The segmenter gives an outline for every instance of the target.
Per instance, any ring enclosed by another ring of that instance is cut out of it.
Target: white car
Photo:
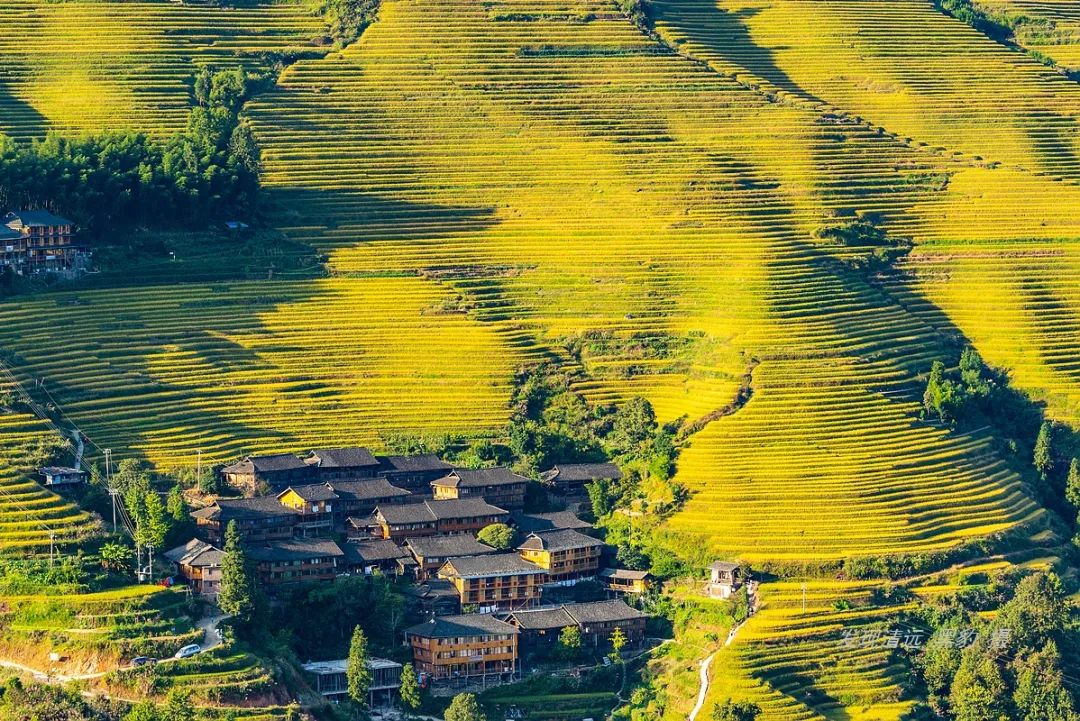
[[[191,644],[183,647],[176,652],[175,658],[180,659],[191,657],[201,652],[201,647],[197,644]]]

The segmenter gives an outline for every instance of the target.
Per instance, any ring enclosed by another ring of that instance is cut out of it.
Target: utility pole
[[[201,449],[197,449],[197,463],[196,486],[197,488],[201,488],[202,474],[202,453]]]
[[[52,570],[54,561],[55,543],[55,532],[50,532],[49,536],[50,538],[50,543],[49,566]]]
[[[105,461],[105,470],[107,486],[112,505],[112,516],[113,534],[117,533],[117,491],[111,482],[111,449],[104,449]]]

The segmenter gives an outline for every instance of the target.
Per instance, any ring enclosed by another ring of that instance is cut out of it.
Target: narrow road
[[[688,717],[688,721],[695,721],[703,708],[707,697],[710,683],[710,671],[712,662],[719,651],[715,651],[699,663],[699,690],[695,705]],[[744,620],[731,629],[724,643],[724,647],[729,646],[735,639],[738,632],[756,612],[758,607],[758,596],[756,592],[752,592],[750,613]],[[753,589],[756,591],[756,583]]]

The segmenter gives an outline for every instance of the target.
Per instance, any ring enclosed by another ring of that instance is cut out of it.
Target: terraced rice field
[[[131,2],[83,0],[54,3],[37,0],[13,0],[0,6],[0,25],[19,29],[0,38],[0,132],[17,138],[40,137],[49,129],[68,133],[109,129],[132,129],[164,134],[183,128],[190,104],[191,78],[201,65],[244,65],[253,69],[264,55],[320,51],[311,42],[323,33],[323,24],[304,3],[294,0],[248,4],[228,9],[151,0]]]
[[[1017,34],[1016,40],[1024,47],[1046,55],[1061,67],[1071,70],[1080,69],[1080,10],[1071,0],[977,0],[976,5],[993,14],[1003,14],[1027,19]]]
[[[905,668],[886,644],[885,635],[898,626],[893,621],[896,615],[914,603],[879,607],[871,602],[875,583],[823,581],[772,583],[762,587],[762,608],[739,632],[734,643],[718,652],[711,666],[711,682],[705,710],[729,698],[752,700],[761,707],[768,721],[805,721],[838,718],[883,721],[901,718],[913,703],[900,699],[900,686],[904,682]]]
[[[653,397],[664,416],[698,418],[728,404],[751,359],[762,360],[753,380],[754,399],[746,409],[698,434],[680,464],[679,479],[699,492],[673,524],[747,557],[811,558],[944,547],[1033,518],[1039,513],[983,439],[962,439],[916,422],[916,374],[926,370],[939,350],[939,332],[837,262],[839,252],[813,243],[810,232],[833,212],[875,213],[896,234],[909,234],[922,220],[908,210],[942,203],[937,176],[967,167],[905,145],[867,125],[823,116],[810,108],[775,104],[728,76],[660,48],[602,2],[503,2],[481,6],[448,1],[390,0],[359,43],[334,57],[297,63],[286,72],[279,91],[260,97],[248,110],[263,148],[267,182],[293,214],[280,220],[290,236],[328,250],[334,267],[353,272],[418,272],[445,283],[467,298],[477,319],[494,327],[520,326],[551,345],[584,330],[685,341],[676,354],[640,362],[613,354],[584,360],[596,378],[581,387],[593,400],[619,400],[637,392]],[[824,518],[806,501],[824,496],[832,502]]]
[[[77,541],[95,530],[96,524],[90,515],[62,497],[42,487],[37,481],[36,470],[25,466],[23,450],[26,446],[45,436],[49,430],[46,424],[28,413],[18,412],[0,412],[0,553],[48,552],[51,537],[61,546]]]
[[[724,0],[716,4],[699,0],[659,0],[657,26],[662,35],[689,53],[713,63],[726,72],[745,74],[750,81],[820,109],[834,109],[864,118],[892,133],[947,154],[1007,164],[1058,177],[1077,179],[1080,168],[1077,116],[1080,111],[1080,86],[1021,52],[1009,51],[963,23],[945,16],[924,0],[817,2],[813,0]]]
[[[46,389],[70,422],[83,429],[95,443],[91,451],[112,448],[115,457],[140,454],[164,469],[191,466],[199,449],[205,462],[225,461],[245,453],[362,443],[378,445],[381,432],[438,429],[472,435],[490,434],[506,422],[511,372],[528,354],[511,332],[499,333],[460,314],[441,310],[447,291],[416,277],[330,279],[311,283],[244,283],[146,288],[48,296],[0,306],[0,346],[17,356],[23,378],[47,378]]]
[[[50,668],[49,653],[55,650],[70,659],[65,663],[79,666],[58,669],[69,674],[109,671],[120,661],[137,655],[168,656],[182,646],[199,640],[202,634],[183,613],[185,596],[156,586],[140,585],[100,592],[79,594],[7,596],[0,598],[4,609],[0,622],[3,632],[4,656],[37,668]]]

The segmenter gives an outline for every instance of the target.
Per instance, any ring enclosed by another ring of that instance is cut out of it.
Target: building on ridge
[[[306,463],[293,454],[272,454],[274,455],[246,456],[241,460],[222,468],[220,472],[222,481],[229,486],[248,494],[255,493],[261,482],[272,488],[280,489],[293,484],[303,484],[313,481],[317,468]]]
[[[344,447],[342,448],[318,449],[310,451],[304,462],[317,469],[316,476],[322,481],[373,479],[382,465],[366,447]]]

